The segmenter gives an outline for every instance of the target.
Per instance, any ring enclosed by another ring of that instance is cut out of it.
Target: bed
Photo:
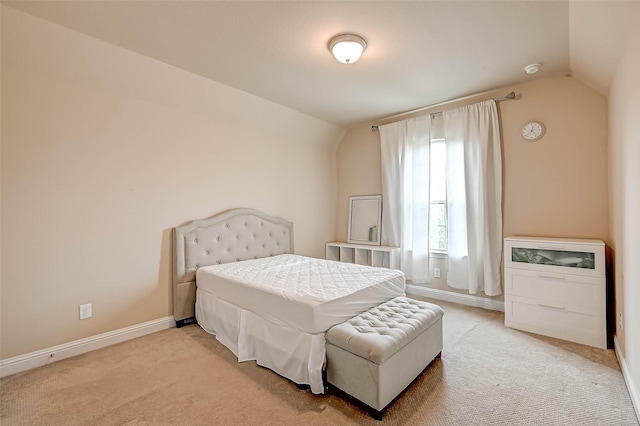
[[[252,209],[233,209],[204,220],[197,220],[173,229],[174,260],[173,265],[174,316],[178,327],[197,319],[198,324],[233,352],[240,362],[253,360],[300,385],[308,385],[313,393],[324,393],[322,373],[325,360],[325,332],[330,328],[390,299],[405,294],[405,276],[399,271],[318,259],[293,254],[293,223]]]

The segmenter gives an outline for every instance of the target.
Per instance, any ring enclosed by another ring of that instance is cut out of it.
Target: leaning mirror
[[[381,241],[380,237],[381,233],[380,230],[382,206],[382,195],[375,195],[373,196],[350,196],[349,198],[348,242],[356,244],[379,245]]]

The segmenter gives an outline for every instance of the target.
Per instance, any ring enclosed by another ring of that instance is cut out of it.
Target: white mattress
[[[323,333],[334,325],[341,323],[372,307],[398,296],[405,295],[405,277],[401,271],[318,259],[288,254],[271,257],[202,267],[196,271],[197,292],[203,292],[253,313],[275,324],[289,327],[311,334]]]

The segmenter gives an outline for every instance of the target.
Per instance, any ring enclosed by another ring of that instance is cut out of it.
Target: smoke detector
[[[539,63],[532,63],[534,64],[530,64],[524,67],[524,71],[528,74],[534,74],[538,72],[541,66],[541,64]]]

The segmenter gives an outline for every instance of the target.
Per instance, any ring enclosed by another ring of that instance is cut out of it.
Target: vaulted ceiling
[[[606,95],[619,56],[640,1],[238,1],[55,1],[2,1],[7,5],[66,27],[330,122],[347,127],[417,108],[537,78],[570,74]],[[339,64],[328,51],[327,42],[332,36],[345,32],[360,34],[369,45],[358,63],[347,65]],[[540,72],[532,77],[523,71],[524,66],[535,62],[543,64]]]

